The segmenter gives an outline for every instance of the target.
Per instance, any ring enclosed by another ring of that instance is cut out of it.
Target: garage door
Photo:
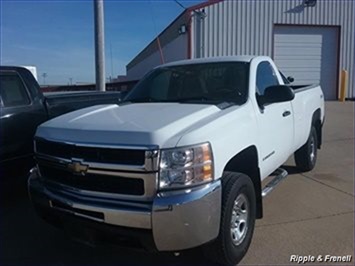
[[[277,65],[286,76],[292,76],[296,79],[293,84],[300,85],[320,83],[324,93],[326,100],[334,100],[337,98],[338,56],[338,27],[291,26],[287,26],[277,25],[274,30],[274,59]]]

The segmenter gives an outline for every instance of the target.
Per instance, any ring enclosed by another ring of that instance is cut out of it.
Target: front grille
[[[134,178],[127,178],[119,176],[101,175],[88,173],[84,176],[80,175],[76,175],[67,170],[63,167],[56,167],[53,165],[47,165],[43,163],[38,163],[39,168],[41,176],[46,180],[48,180],[82,190],[92,191],[99,192],[114,193],[139,196],[144,195],[144,182],[142,179]]]
[[[88,162],[107,163],[129,165],[144,165],[145,159],[145,151],[141,150],[121,149],[107,148],[85,147],[76,145],[43,140],[37,138],[36,143],[36,152],[42,154],[48,155],[61,158],[79,158],[83,160]]]

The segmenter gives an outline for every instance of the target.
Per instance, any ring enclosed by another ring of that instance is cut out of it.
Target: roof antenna
[[[150,1],[149,0],[150,4],[151,14],[154,27],[155,32],[157,36],[156,38],[157,40],[158,47],[160,54],[161,63],[164,64],[165,62],[163,52],[160,41],[159,34],[157,32],[155,18],[154,18],[152,2]]]

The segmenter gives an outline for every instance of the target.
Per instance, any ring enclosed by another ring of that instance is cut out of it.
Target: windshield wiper
[[[182,103],[185,102],[191,102],[189,101],[196,102],[196,101],[203,102],[215,102],[215,100],[202,96],[197,96],[195,97],[190,97],[186,98],[174,99],[174,101]]]
[[[125,101],[120,103],[122,104],[150,102],[172,102],[183,103],[187,103],[191,102],[192,103],[211,104],[215,105],[219,108],[221,109],[225,109],[229,107],[238,104],[235,102],[221,101],[202,96],[195,96],[197,97],[192,97],[176,99],[166,100],[161,100],[150,97],[144,97],[133,99],[128,99]]]
[[[236,102],[225,101],[221,101],[204,97],[192,97],[188,98],[179,99],[176,101],[182,103],[189,102],[196,102],[210,104],[216,105],[220,110],[226,109],[237,104]]]
[[[128,99],[127,100],[127,101],[132,102],[156,102],[160,100],[150,97],[140,97],[142,98]]]
[[[237,103],[235,102],[228,102],[225,101],[221,102],[215,105],[220,109],[223,110],[235,105],[237,105]]]

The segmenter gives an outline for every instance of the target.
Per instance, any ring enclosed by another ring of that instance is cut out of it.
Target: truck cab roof
[[[251,62],[253,59],[262,57],[270,59],[270,58],[266,56],[246,55],[241,55],[239,56],[221,56],[217,57],[201,58],[191,59],[181,60],[161,65],[158,67],[165,67],[192,64],[212,63],[229,62]]]

